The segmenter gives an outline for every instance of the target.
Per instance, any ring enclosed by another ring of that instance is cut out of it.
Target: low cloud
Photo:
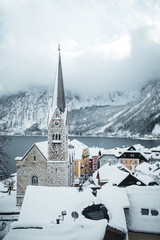
[[[20,1],[2,0],[0,4],[1,17],[0,34],[0,94],[22,90],[26,90],[33,86],[46,86],[53,87],[55,73],[58,55],[57,47],[59,42],[61,43],[61,50],[65,88],[79,94],[86,95],[101,94],[110,91],[136,90],[140,88],[150,80],[156,78],[160,78],[160,70],[159,66],[160,58],[160,18],[159,14],[160,8],[160,2],[153,4],[152,0],[146,1],[112,0],[112,3],[108,0],[98,2],[94,0],[92,1],[78,1],[34,0]]]

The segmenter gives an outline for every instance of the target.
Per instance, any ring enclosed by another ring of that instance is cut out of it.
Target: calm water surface
[[[68,138],[71,140],[76,139],[82,142],[88,146],[91,147],[95,146],[98,147],[108,149],[118,147],[126,147],[130,146],[134,144],[138,144],[138,143],[146,147],[150,148],[155,147],[160,145],[160,140],[145,140],[126,138],[115,138],[95,137],[78,137],[73,136]],[[9,169],[11,173],[16,172],[16,168],[15,159],[16,156],[22,157],[35,142],[45,141],[47,140],[47,136],[11,136],[9,137],[8,138],[8,142],[9,143],[4,146],[4,151],[8,154],[9,158]]]

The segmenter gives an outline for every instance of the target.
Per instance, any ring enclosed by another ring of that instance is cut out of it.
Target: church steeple
[[[58,61],[58,65],[55,82],[54,88],[53,99],[49,114],[48,131],[48,151],[47,172],[47,176],[48,186],[68,186],[71,184],[70,169],[70,165],[68,151],[68,128],[67,113],[67,109],[65,103],[65,98],[63,82],[62,67],[61,61],[60,46],[58,48],[59,56]]]
[[[64,89],[63,80],[62,65],[61,60],[60,45],[58,45],[59,56],[57,70],[55,82],[54,88],[53,99],[52,106],[55,107],[59,107],[57,108],[61,111],[59,112],[64,112],[65,110],[66,105],[65,104],[65,96]]]

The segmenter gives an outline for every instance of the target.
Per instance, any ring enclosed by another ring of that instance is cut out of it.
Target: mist
[[[26,90],[32,87],[46,87],[53,88],[57,61],[58,57],[58,44],[61,43],[61,54],[65,89],[81,95],[98,95],[112,91],[128,91],[137,90],[144,86],[148,81],[156,78],[160,78],[160,70],[159,66],[160,58],[160,1],[129,0],[95,1],[97,0],[84,1],[86,0],[76,1],[70,0],[66,1],[62,0],[58,1],[52,0],[28,0],[24,1],[20,0],[1,0],[0,5],[1,22],[0,27],[0,94],[13,93],[22,90]]]

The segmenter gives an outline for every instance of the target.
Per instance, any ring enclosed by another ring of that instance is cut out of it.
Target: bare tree
[[[7,191],[3,191],[3,193],[9,193],[7,194],[11,195],[11,191],[13,190],[15,183],[14,177],[11,175],[10,177],[4,180],[3,179],[4,187],[8,188],[7,189]]]
[[[7,145],[7,137],[3,136],[1,136],[0,139],[0,180],[2,180],[9,177],[8,161],[8,155],[4,152],[3,147],[6,143]]]

